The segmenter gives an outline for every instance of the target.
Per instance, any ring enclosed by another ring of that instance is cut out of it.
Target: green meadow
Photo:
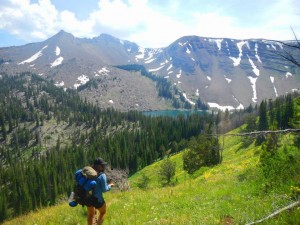
[[[165,224],[193,224],[197,225],[204,224],[246,224],[263,218],[275,211],[288,205],[297,200],[299,194],[291,191],[292,186],[300,187],[300,172],[298,164],[300,157],[299,149],[293,146],[293,134],[280,135],[280,140],[278,152],[285,152],[291,162],[286,166],[282,166],[283,171],[278,168],[278,176],[270,180],[264,176],[260,165],[261,146],[257,147],[253,143],[246,148],[242,148],[242,137],[232,136],[226,136],[224,140],[223,159],[222,163],[213,167],[203,167],[190,176],[183,170],[182,153],[170,156],[170,159],[176,163],[176,173],[171,185],[163,186],[158,172],[162,161],[158,161],[146,167],[133,175],[129,178],[130,190],[122,192],[115,189],[105,195],[107,206],[107,212],[104,224],[114,225]],[[79,206],[72,208],[67,205],[67,195],[63,196],[60,204],[32,212],[9,221],[4,222],[5,225],[26,224],[30,225],[55,224],[68,224],[73,225],[86,224],[86,208]],[[298,206],[259,224],[300,224],[300,207]],[[143,189],[138,188],[139,184],[146,176],[150,180]],[[271,165],[276,167],[281,165],[279,161]],[[238,129],[231,132],[241,132]],[[283,164],[289,162],[282,160]],[[219,143],[223,144],[222,138]]]

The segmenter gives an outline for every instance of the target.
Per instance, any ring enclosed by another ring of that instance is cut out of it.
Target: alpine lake
[[[176,117],[180,115],[181,115],[185,117],[195,114],[199,114],[199,115],[207,113],[211,113],[211,111],[209,110],[155,110],[151,111],[145,111],[141,113],[144,115],[154,117],[164,116],[169,117]]]

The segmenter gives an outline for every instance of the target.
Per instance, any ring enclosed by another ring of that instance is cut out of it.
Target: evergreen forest
[[[76,170],[90,164],[96,158],[100,156],[107,160],[113,168],[127,169],[131,175],[156,161],[184,150],[183,159],[183,168],[191,175],[203,166],[212,167],[222,162],[222,148],[218,136],[243,124],[243,132],[292,129],[300,128],[300,99],[298,93],[288,94],[273,100],[265,100],[255,107],[251,105],[245,109],[230,113],[226,111],[209,112],[202,114],[193,114],[189,116],[167,117],[153,117],[145,116],[139,112],[133,111],[122,113],[111,108],[102,109],[81,98],[75,90],[64,90],[37,75],[29,73],[22,73],[16,76],[2,75],[0,79],[0,210],[0,221],[46,206],[55,204],[66,197],[66,193],[71,193],[74,183],[74,174]],[[277,143],[274,135],[258,135],[242,138],[243,146],[248,146],[253,143],[258,146],[262,146],[263,151],[261,161],[267,177],[272,156],[276,155]],[[300,136],[295,134],[294,145],[300,149]]]

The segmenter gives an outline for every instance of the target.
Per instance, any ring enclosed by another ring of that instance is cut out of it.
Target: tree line
[[[135,64],[129,64],[127,65],[122,65],[116,66],[117,68],[129,71],[140,71],[141,75],[145,76],[157,83],[156,84],[156,87],[158,91],[158,95],[167,99],[171,100],[172,104],[174,108],[179,108],[192,109],[192,108],[200,110],[208,110],[208,105],[204,103],[204,101],[199,98],[197,100],[194,107],[185,98],[183,94],[178,88],[165,78],[161,76],[157,76],[147,71],[145,67],[141,65]]]

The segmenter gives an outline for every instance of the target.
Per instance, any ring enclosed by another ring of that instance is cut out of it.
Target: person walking
[[[97,179],[96,180],[96,185],[94,189],[92,194],[92,198],[91,202],[87,206],[88,212],[87,219],[88,225],[93,225],[94,218],[95,220],[96,218],[97,224],[97,225],[101,225],[103,223],[105,214],[106,214],[106,205],[105,201],[103,197],[103,193],[109,191],[114,184],[113,182],[107,183],[107,180],[105,172],[104,174],[105,169],[105,165],[107,165],[107,161],[106,163],[102,158],[98,158],[94,160],[93,165],[92,167],[97,171],[98,175]],[[97,209],[99,212],[99,217],[95,218],[97,216]]]

